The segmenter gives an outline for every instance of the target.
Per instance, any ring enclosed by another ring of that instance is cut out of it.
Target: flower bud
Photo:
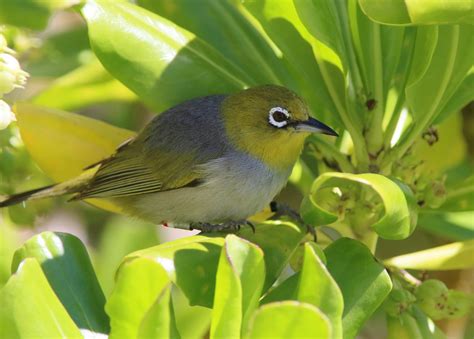
[[[417,304],[428,316],[434,320],[444,319],[447,315],[447,306],[446,308],[449,292],[449,291],[445,284],[442,281],[431,279],[425,281],[419,286],[416,288],[415,295],[417,299]]]
[[[10,106],[4,101],[0,99],[0,130],[5,129],[11,122],[16,120],[15,116],[11,110]]]
[[[11,55],[4,53],[0,54],[0,96],[11,91],[17,87],[21,87],[25,84],[28,73],[24,72],[21,68],[19,62]]]

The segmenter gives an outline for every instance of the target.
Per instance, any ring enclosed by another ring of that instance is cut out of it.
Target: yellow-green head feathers
[[[303,148],[305,138],[312,132],[321,132],[329,134],[336,134],[330,128],[309,117],[309,109],[305,102],[295,93],[283,87],[274,85],[266,85],[248,89],[230,96],[223,102],[222,113],[227,136],[232,144],[237,148],[260,159],[266,164],[277,169],[286,169],[294,165]]]

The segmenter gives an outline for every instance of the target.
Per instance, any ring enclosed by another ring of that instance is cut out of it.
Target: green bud
[[[26,83],[26,79],[28,74],[22,70],[18,61],[10,54],[2,53],[0,56],[0,95],[7,93],[17,87],[22,87]]]
[[[425,193],[424,200],[427,206],[431,208],[437,208],[439,207],[445,202],[446,198],[446,191],[445,187],[444,182],[443,182],[439,180],[435,180],[430,183],[432,184],[428,186],[428,187]]]
[[[15,120],[15,116],[11,110],[10,106],[4,101],[0,99],[0,130],[5,129],[11,122]]]
[[[434,320],[437,320],[445,318],[447,314],[446,312],[446,308],[449,292],[448,288],[446,286],[443,282],[438,280],[431,279],[425,281],[416,289],[415,294],[417,300],[416,303],[428,316]]]

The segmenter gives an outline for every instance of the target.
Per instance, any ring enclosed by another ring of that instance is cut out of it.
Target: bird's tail
[[[9,206],[24,202],[26,201],[59,196],[76,193],[80,192],[90,180],[90,173],[85,173],[78,177],[65,182],[53,185],[43,187],[24,192],[19,193],[8,196],[3,199],[0,195],[0,208]]]

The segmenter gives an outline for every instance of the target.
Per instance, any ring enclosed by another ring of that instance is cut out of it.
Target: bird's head
[[[312,133],[319,133],[337,136],[336,132],[324,124],[309,116],[309,109],[305,102],[295,93],[283,87],[274,85],[265,85],[241,91],[228,97],[223,103],[222,114],[227,134],[231,142],[237,148],[258,158],[270,166],[278,168],[287,168],[292,166],[301,152],[306,137]]]

